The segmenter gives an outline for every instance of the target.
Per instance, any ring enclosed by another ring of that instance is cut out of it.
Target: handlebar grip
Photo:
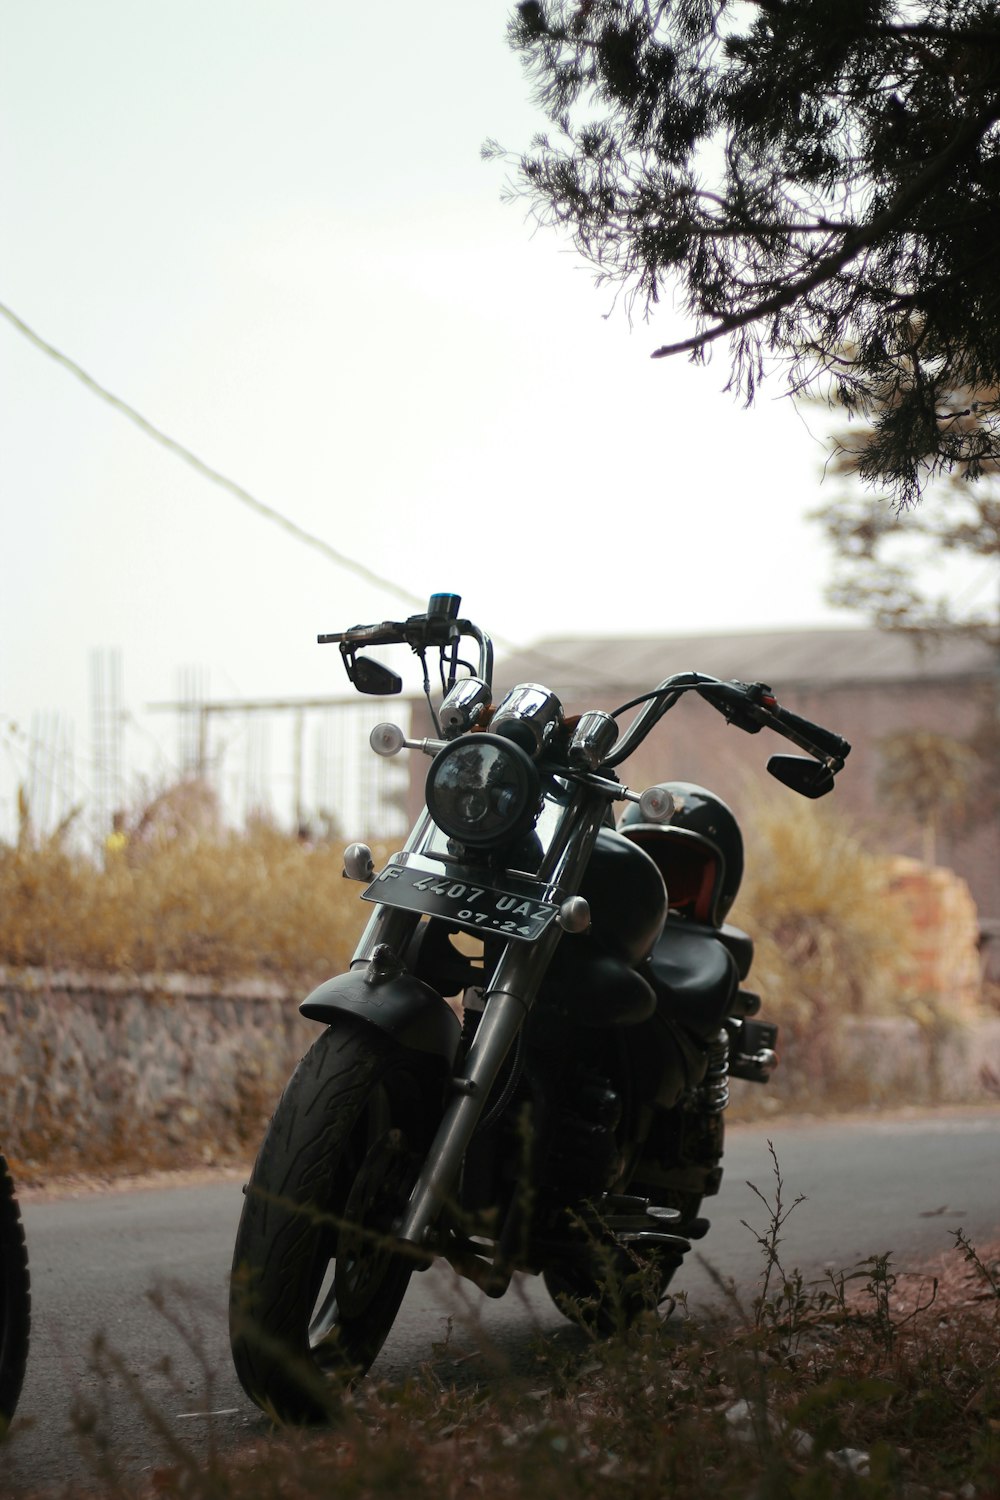
[[[320,644],[345,642],[357,644],[377,645],[382,644],[399,644],[404,642],[405,638],[403,633],[404,627],[400,622],[385,621],[378,624],[351,627],[348,631],[318,635],[317,640]]]
[[[851,752],[851,744],[840,736],[778,705],[768,708],[768,712],[776,722],[806,740],[822,754],[844,760]]]

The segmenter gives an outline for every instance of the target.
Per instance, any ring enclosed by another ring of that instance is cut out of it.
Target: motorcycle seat
[[[670,919],[644,969],[656,994],[660,1013],[707,1040],[714,1036],[729,1013],[737,991],[740,977],[737,960],[717,929]]]
[[[754,950],[753,938],[739,928],[727,923],[718,929],[717,937],[731,952],[736,963],[740,981],[746,979],[753,962]]]
[[[715,927],[705,924],[693,922],[684,919],[684,930],[719,941],[728,949],[736,962],[739,979],[745,980],[752,965],[754,953],[753,939],[744,931],[728,923]]]

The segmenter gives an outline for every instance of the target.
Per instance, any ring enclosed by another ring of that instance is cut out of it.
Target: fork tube
[[[446,1108],[412,1195],[399,1232],[400,1240],[422,1244],[433,1221],[457,1181],[464,1155],[504,1060],[530,1010],[562,933],[554,922],[532,943],[509,943],[493,977],[483,1013],[461,1075],[454,1080],[455,1095]],[[568,894],[578,889],[604,816],[604,802],[581,788],[567,807],[564,826],[571,834],[557,839],[550,868],[539,871],[541,878],[557,881]]]
[[[403,1240],[420,1244],[457,1179],[462,1160],[499,1070],[527,1015],[532,999],[561,933],[550,930],[532,944],[518,945],[522,951],[506,954],[497,969],[497,982],[486,998],[486,1006],[460,1078],[455,1080],[456,1093],[447,1107],[415,1187],[398,1236]],[[544,956],[532,951],[544,946]]]

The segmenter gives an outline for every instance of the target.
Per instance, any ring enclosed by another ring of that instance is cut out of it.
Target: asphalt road
[[[69,1482],[75,1487],[91,1474],[105,1441],[118,1471],[142,1471],[163,1462],[172,1440],[200,1452],[209,1441],[229,1445],[263,1429],[263,1419],[243,1396],[230,1367],[225,1320],[227,1274],[241,1202],[240,1182],[220,1179],[206,1185],[108,1192],[22,1203],[33,1282],[32,1352],[22,1400],[9,1443],[0,1454],[0,1495]],[[1000,1109],[820,1122],[795,1122],[730,1129],[723,1192],[708,1208],[714,1227],[676,1281],[695,1304],[713,1295],[712,1270],[752,1293],[762,1263],[753,1235],[740,1221],[764,1231],[768,1213],[748,1182],[772,1199],[775,1185],[770,1139],[781,1169],[785,1205],[805,1195],[786,1222],[781,1250],[784,1264],[811,1273],[852,1266],[868,1255],[889,1252],[900,1270],[952,1247],[950,1231],[961,1227],[975,1242],[1000,1239]],[[443,1379],[498,1378],[497,1370],[530,1368],[541,1336],[571,1344],[580,1337],[557,1313],[538,1280],[524,1278],[502,1299],[493,1303],[446,1272],[436,1270],[413,1278],[400,1318],[373,1373],[392,1382],[431,1357]],[[151,1413],[164,1429],[158,1438],[151,1432]]]

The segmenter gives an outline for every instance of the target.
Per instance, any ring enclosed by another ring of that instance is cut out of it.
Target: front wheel
[[[408,1200],[426,1144],[430,1112],[424,1090],[409,1059],[377,1031],[339,1023],[321,1034],[289,1080],[266,1134],[249,1183],[235,1247],[230,1296],[230,1334],[235,1367],[244,1391],[264,1410],[286,1422],[313,1422],[327,1418],[335,1389],[365,1373],[378,1354],[399,1309],[415,1262],[392,1243],[391,1234]]]
[[[26,1244],[12,1179],[5,1158],[0,1154],[0,1437],[4,1433],[12,1418],[20,1395],[27,1360],[30,1324],[30,1285]]]

